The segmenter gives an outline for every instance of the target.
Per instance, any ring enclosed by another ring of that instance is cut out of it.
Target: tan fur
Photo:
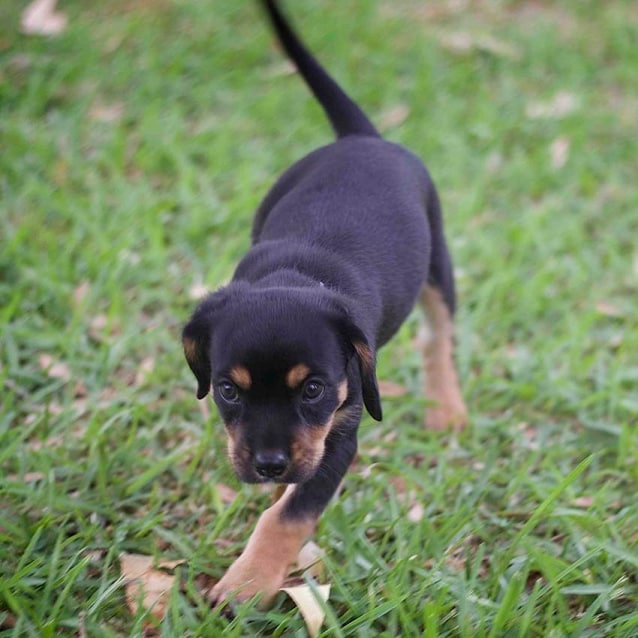
[[[335,426],[339,412],[339,408],[344,402],[347,396],[347,381],[345,380],[339,384],[337,391],[339,402],[337,410],[333,412],[328,422],[324,424],[316,426],[307,426],[300,429],[292,443],[291,448],[291,458],[294,464],[300,468],[315,469],[321,460],[324,454],[326,437]]]
[[[339,408],[344,403],[347,397],[348,392],[348,388],[347,381],[343,380],[339,385],[337,389],[337,394],[339,401]]]
[[[467,411],[462,396],[453,357],[453,323],[451,315],[439,291],[427,285],[422,290],[421,301],[431,328],[431,335],[423,349],[425,373],[425,397],[434,404],[426,409],[425,427],[437,430],[451,428],[457,430],[462,429],[467,423]]]
[[[283,484],[277,484],[271,495],[271,504],[273,504],[281,498],[285,492],[287,488],[287,486]]]
[[[304,364],[297,364],[290,369],[286,375],[285,381],[287,386],[292,389],[297,388],[306,378],[310,372],[310,368]]]
[[[361,342],[357,341],[353,343],[353,345],[358,356],[362,366],[366,372],[372,371],[374,367],[374,358],[371,350],[369,346]]]
[[[230,378],[237,386],[246,391],[249,390],[252,384],[252,381],[250,373],[247,368],[238,365],[232,368],[229,373]]]
[[[209,595],[214,602],[218,603],[231,598],[239,602],[247,600],[260,593],[259,608],[266,609],[275,597],[287,574],[289,566],[294,562],[306,538],[313,533],[316,522],[315,517],[298,521],[285,519],[282,515],[286,502],[291,496],[296,486],[289,485],[282,497],[262,514],[242,554],[231,566],[217,585],[213,587]]]
[[[198,346],[196,341],[185,336],[182,340],[183,348],[186,359],[190,362],[196,361],[199,355],[198,350]]]
[[[236,435],[234,428],[226,426],[227,440],[227,454],[234,468],[247,467],[250,463],[250,452],[246,445],[241,442]]]

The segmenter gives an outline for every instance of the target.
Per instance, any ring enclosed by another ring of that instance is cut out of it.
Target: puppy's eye
[[[319,400],[323,394],[325,386],[319,381],[310,379],[304,384],[302,398],[306,402],[313,402]]]
[[[219,394],[223,400],[229,403],[236,403],[239,399],[239,392],[237,388],[234,384],[229,381],[222,381],[217,387]]]

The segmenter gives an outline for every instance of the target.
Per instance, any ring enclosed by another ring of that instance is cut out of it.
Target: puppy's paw
[[[285,579],[285,569],[242,555],[232,564],[223,577],[208,593],[208,597],[213,606],[231,602],[243,603],[258,595],[257,607],[261,609],[266,609],[270,607]]]
[[[467,424],[468,418],[466,406],[460,398],[451,402],[438,402],[427,408],[425,416],[425,427],[431,430],[442,431],[446,430],[461,431]]]

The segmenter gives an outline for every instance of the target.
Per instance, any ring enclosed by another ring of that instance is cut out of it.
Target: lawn
[[[390,139],[408,146],[426,161],[440,191],[458,280],[457,357],[472,424],[459,435],[424,431],[417,312],[379,356],[378,375],[387,386],[382,424],[363,419],[358,460],[321,520],[315,541],[325,550],[326,581],[332,584],[322,636],[633,637],[638,635],[638,290],[638,10],[634,1],[305,0],[286,4],[311,47]],[[56,38],[25,36],[18,29],[23,2],[4,0],[0,13],[0,636],[150,636],[148,613],[128,609],[119,556],[132,553],[182,560],[159,636],[306,636],[303,619],[285,595],[266,613],[245,604],[231,621],[209,608],[200,592],[202,575],[216,580],[239,553],[269,494],[236,482],[225,456],[223,428],[212,404],[195,400],[195,382],[181,353],[180,330],[202,293],[226,281],[249,242],[250,217],[277,174],[298,157],[332,138],[322,113],[279,54],[255,2],[176,0],[61,1],[69,26]]]

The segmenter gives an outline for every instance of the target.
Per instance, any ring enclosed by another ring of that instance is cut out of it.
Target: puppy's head
[[[347,397],[356,399],[361,396],[366,407],[374,418],[381,420],[381,409],[375,373],[374,353],[365,335],[330,293],[322,290],[313,291],[278,288],[257,290],[245,284],[233,284],[207,298],[199,307],[183,331],[183,342],[186,358],[198,382],[197,396],[201,399],[211,390],[227,429],[229,455],[234,468],[240,479],[247,482],[266,482],[295,483],[305,481],[316,472],[323,457],[326,438],[332,429],[339,427]],[[354,358],[359,366],[349,365]]]

